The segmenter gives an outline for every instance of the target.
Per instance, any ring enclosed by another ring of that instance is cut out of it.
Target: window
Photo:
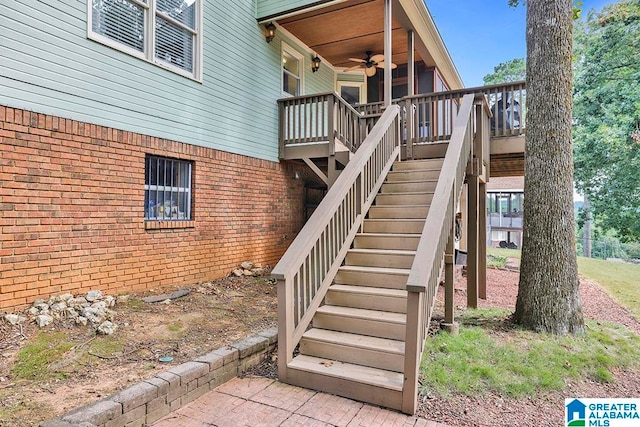
[[[283,44],[282,55],[282,87],[283,93],[293,96],[297,96],[302,94],[302,81],[303,59],[301,55],[289,47]]]
[[[148,155],[147,154],[145,169],[145,220],[191,220],[191,188],[192,162]]]
[[[201,69],[200,65],[202,33],[201,22],[202,0],[89,0],[88,36],[92,39],[135,56],[168,68],[177,73],[199,80],[201,79]]]

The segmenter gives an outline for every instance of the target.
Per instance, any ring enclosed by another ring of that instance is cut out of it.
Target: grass
[[[540,392],[561,390],[569,379],[589,378],[601,382],[609,382],[614,379],[612,372],[615,368],[640,369],[640,338],[625,328],[614,324],[588,322],[588,332],[582,336],[559,336],[535,333],[513,328],[506,318],[508,311],[492,309],[488,310],[470,310],[461,318],[460,335],[441,333],[427,340],[422,367],[422,391],[447,396],[451,393],[475,395],[493,392],[512,397],[533,396]]]
[[[598,283],[616,302],[626,308],[633,314],[635,318],[640,320],[640,279],[640,265],[606,261],[592,258],[578,257],[578,266],[579,274]],[[517,250],[496,248],[487,248],[488,256],[519,258],[521,257],[521,251]]]
[[[487,267],[494,268],[503,268],[507,265],[508,257],[495,254],[487,254]]]
[[[58,332],[50,333],[44,332],[40,332],[32,341],[21,349],[16,358],[16,362],[12,370],[12,374],[18,378],[32,380],[44,380],[53,377],[64,377],[64,374],[57,373],[49,371],[49,365],[58,360],[65,353],[73,347],[75,343],[66,341],[65,334]]]

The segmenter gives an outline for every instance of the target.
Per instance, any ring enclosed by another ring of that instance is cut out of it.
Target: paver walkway
[[[332,395],[292,386],[262,377],[246,377],[233,379],[153,424],[153,427],[195,427],[216,426],[220,427],[259,426],[309,426],[320,427],[329,426],[352,427],[388,426],[393,427],[447,427],[446,425],[407,415]]]

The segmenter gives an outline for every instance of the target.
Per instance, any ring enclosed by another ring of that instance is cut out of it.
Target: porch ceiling
[[[371,51],[375,54],[384,54],[384,0],[350,0],[345,2],[278,20],[279,24],[306,44],[340,71],[357,64],[348,60],[349,57],[364,58],[366,51]],[[392,42],[393,62],[397,64],[407,64],[407,32],[394,17],[403,11],[400,7],[393,7]],[[422,58],[416,53],[416,60],[421,59],[429,66],[435,66],[435,62],[432,57]]]

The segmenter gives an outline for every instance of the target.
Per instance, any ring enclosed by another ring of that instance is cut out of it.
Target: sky
[[[507,0],[426,0],[427,6],[454,61],[466,87],[482,86],[484,76],[493,72],[494,66],[512,59],[526,57],[525,28],[526,7],[510,8]],[[606,4],[616,2],[611,0],[583,0],[583,17],[589,9],[599,9]]]

